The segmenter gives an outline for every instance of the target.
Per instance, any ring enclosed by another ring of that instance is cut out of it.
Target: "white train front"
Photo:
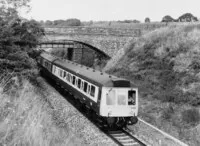
[[[73,94],[75,98],[81,102],[85,106],[92,111],[91,114],[95,114],[99,116],[111,126],[115,124],[121,127],[126,126],[124,125],[130,124],[128,125],[136,124],[138,120],[137,118],[138,112],[138,89],[130,86],[130,81],[103,73],[87,67],[77,64],[73,62],[59,59],[45,52],[40,55],[38,62],[42,68],[42,73],[52,79]]]

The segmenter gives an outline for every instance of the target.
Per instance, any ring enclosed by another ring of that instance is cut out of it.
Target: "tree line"
[[[71,19],[64,20],[60,19],[61,20],[57,20],[49,21],[51,20],[44,21],[40,21],[41,24],[47,26],[81,26],[82,25],[80,20],[75,18],[71,18]]]
[[[61,20],[57,20],[49,21],[51,20],[42,21],[38,22],[44,26],[62,26],[60,27],[65,26],[78,26],[91,25],[95,23],[95,22],[92,21],[88,22],[81,22],[79,19],[73,18],[65,20],[59,19]],[[160,22],[194,22],[198,21],[198,18],[194,16],[190,13],[186,13],[182,15],[176,19],[175,19],[169,15],[164,16]],[[121,23],[142,23],[138,20],[135,19],[131,20],[119,20],[116,22]],[[150,23],[151,21],[152,20],[148,17],[146,17],[144,21],[146,23]],[[110,26],[112,22],[110,20],[109,24]],[[108,21],[103,22],[105,23]]]

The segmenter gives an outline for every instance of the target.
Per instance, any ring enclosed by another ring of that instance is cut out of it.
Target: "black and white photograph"
[[[0,0],[0,146],[200,146],[200,2],[196,0],[66,0]]]

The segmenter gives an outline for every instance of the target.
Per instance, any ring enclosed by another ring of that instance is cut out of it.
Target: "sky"
[[[169,15],[176,19],[180,16],[185,13],[191,13],[196,17],[200,18],[200,0],[31,0],[31,10],[28,15],[27,13],[22,15],[26,18],[33,19],[40,21],[41,20],[47,21],[45,20],[56,20],[61,19],[65,20],[71,18],[76,18],[82,21],[91,21],[89,20],[98,21],[102,21],[125,20],[131,20],[135,19],[143,22],[146,17],[149,17],[151,21],[161,21],[165,15]]]

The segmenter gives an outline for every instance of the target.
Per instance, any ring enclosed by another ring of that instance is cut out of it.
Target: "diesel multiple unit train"
[[[47,76],[74,95],[74,98],[80,101],[85,106],[99,117],[106,121],[109,126],[116,125],[122,126],[131,125],[137,123],[138,119],[137,117],[138,113],[138,89],[130,86],[130,81],[125,79],[116,77],[117,76],[112,76],[102,72],[93,69],[67,60],[63,60],[56,57],[46,52],[42,52],[39,57],[38,62],[42,69],[41,70],[44,75]]]

